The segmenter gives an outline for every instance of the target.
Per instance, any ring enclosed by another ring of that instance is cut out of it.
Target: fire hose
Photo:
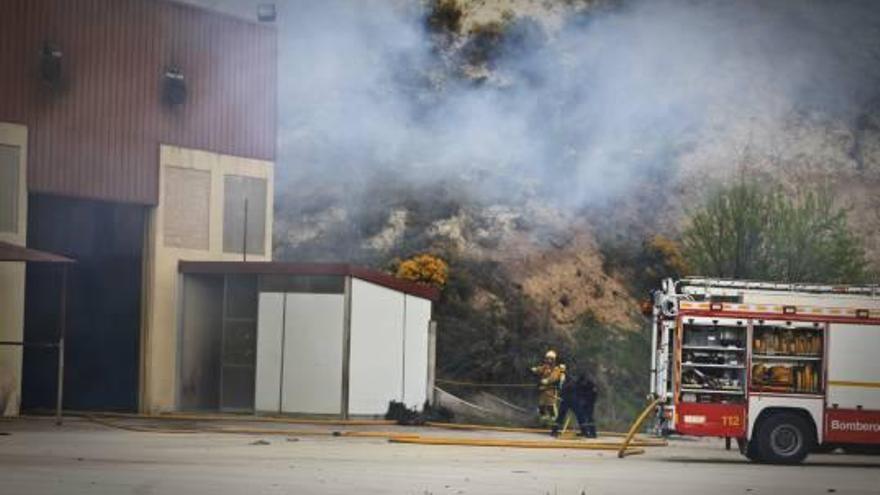
[[[662,396],[652,401],[643,411],[631,426],[618,452],[618,458],[622,458],[630,454],[627,450],[634,437],[652,411],[663,401]]]

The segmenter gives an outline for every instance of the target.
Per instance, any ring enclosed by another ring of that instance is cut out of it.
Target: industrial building
[[[69,268],[64,408],[160,412],[176,408],[180,282],[178,261],[271,260],[274,158],[276,142],[276,37],[274,28],[164,0],[5,0],[0,18],[0,198],[0,241],[63,255],[77,261]],[[53,407],[57,380],[57,350],[26,345],[54,340],[59,326],[57,269],[21,263],[0,263],[0,341],[24,342],[25,346],[0,346],[0,414]]]

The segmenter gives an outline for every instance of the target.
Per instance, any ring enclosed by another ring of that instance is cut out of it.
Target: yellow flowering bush
[[[444,287],[448,280],[448,264],[442,259],[436,256],[428,254],[421,254],[412,257],[401,262],[398,267],[396,272],[396,276],[403,279],[432,285],[439,288]]]
[[[685,276],[690,272],[690,268],[685,258],[680,245],[673,240],[659,234],[655,234],[646,241],[646,250],[652,253],[653,256],[670,270],[678,277]]]

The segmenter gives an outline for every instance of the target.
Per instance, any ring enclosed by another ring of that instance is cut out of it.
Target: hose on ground
[[[407,438],[391,437],[388,442],[395,443],[430,445],[470,446],[483,447],[504,447],[546,449],[564,449],[614,451],[620,449],[620,444],[614,443],[551,440],[543,441],[459,438],[453,437],[425,437]],[[645,453],[644,449],[628,448],[627,455],[633,455]]]
[[[623,458],[628,455],[627,450],[637,432],[653,410],[663,401],[663,398],[656,398],[647,406],[631,426],[618,452],[618,458]]]

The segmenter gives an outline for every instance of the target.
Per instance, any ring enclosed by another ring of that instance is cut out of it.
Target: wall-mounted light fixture
[[[42,81],[49,86],[56,87],[60,85],[62,78],[62,60],[63,54],[58,46],[46,41],[40,51],[39,74]]]
[[[162,97],[164,102],[170,106],[177,106],[185,103],[187,96],[186,82],[183,74],[179,68],[171,67],[166,70],[163,77],[162,90]]]
[[[259,4],[257,7],[257,17],[260,22],[274,22],[276,19],[276,8],[274,3],[266,3],[264,4]]]

